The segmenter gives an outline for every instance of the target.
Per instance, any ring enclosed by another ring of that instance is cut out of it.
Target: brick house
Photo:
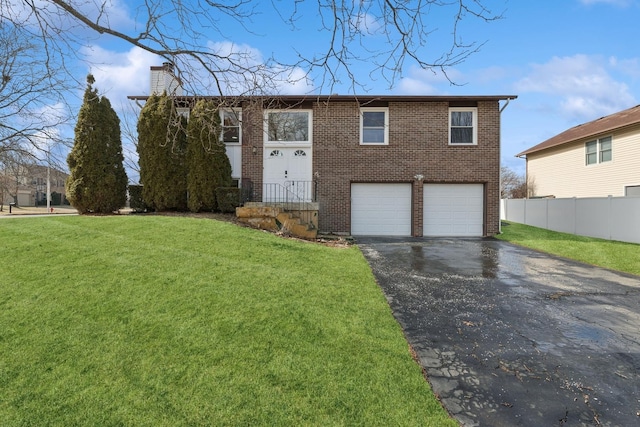
[[[507,102],[517,96],[302,96],[252,97],[222,99],[221,118],[223,128],[221,133],[232,165],[232,176],[241,188],[251,188],[251,200],[276,204],[283,193],[317,205],[316,227],[320,233],[363,235],[434,236],[490,236],[499,233],[500,171],[500,133],[501,101]],[[176,97],[177,102],[187,106],[191,97]],[[128,97],[138,101],[147,97]],[[152,85],[152,93],[160,91]]]

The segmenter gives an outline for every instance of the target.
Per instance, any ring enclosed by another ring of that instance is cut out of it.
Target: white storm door
[[[231,175],[233,179],[240,179],[242,175],[242,146],[238,144],[231,144],[225,143],[226,154],[229,159],[231,165],[232,173]]]
[[[310,147],[304,148],[280,147],[278,148],[265,148],[264,153],[264,163],[263,179],[264,183],[263,196],[263,201],[268,202],[301,201],[311,201],[312,195],[312,159]]]

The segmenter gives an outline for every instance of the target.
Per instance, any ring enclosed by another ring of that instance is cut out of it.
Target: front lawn
[[[516,223],[503,223],[502,234],[494,236],[497,238],[541,251],[580,261],[585,263],[632,274],[640,275],[640,245],[616,241],[612,241],[557,232]]]
[[[192,218],[134,215],[110,217],[57,217],[0,219],[0,418],[2,426],[173,426],[224,425],[389,425],[455,426],[432,393],[418,365],[412,360],[407,343],[358,248],[338,248],[291,240],[213,220]]]

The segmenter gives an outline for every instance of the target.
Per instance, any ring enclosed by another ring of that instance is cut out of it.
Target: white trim
[[[313,137],[313,110],[309,109],[265,109],[263,117],[263,137],[265,146],[311,146]],[[308,139],[299,141],[273,141],[269,140],[269,114],[273,113],[306,113],[308,116],[308,126],[307,133]]]
[[[453,146],[473,146],[478,145],[478,107],[449,107],[448,120],[448,145]],[[451,131],[452,127],[451,123],[452,117],[452,112],[472,112],[472,143],[451,143]]]
[[[360,107],[360,130],[359,141],[360,145],[371,146],[376,146],[389,145],[389,107]],[[385,114],[384,121],[384,138],[383,142],[363,142],[364,132],[364,112],[382,112]]]

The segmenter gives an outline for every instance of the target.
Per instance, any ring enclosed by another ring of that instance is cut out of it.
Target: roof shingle
[[[541,151],[553,147],[591,137],[595,137],[598,135],[635,124],[640,124],[640,105],[637,106],[576,126],[565,131],[516,155],[518,157]]]

